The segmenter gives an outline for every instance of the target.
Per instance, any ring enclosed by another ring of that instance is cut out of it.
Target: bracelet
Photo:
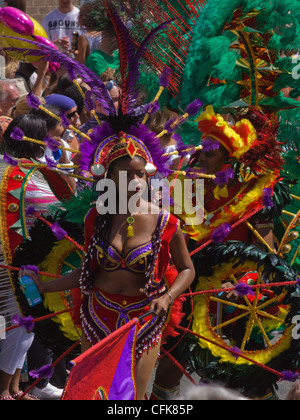
[[[173,306],[174,302],[174,299],[172,295],[168,292],[165,293],[171,298],[171,301],[170,306]]]

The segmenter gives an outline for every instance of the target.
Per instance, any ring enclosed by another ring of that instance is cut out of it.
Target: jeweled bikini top
[[[131,250],[124,256],[112,245],[109,246],[106,251],[103,241],[100,245],[96,245],[97,251],[97,260],[99,265],[106,271],[125,270],[137,273],[145,273],[149,264],[151,252],[152,252],[152,241],[149,241]]]

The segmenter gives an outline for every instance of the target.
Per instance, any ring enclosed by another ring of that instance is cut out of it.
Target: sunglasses
[[[66,117],[69,119],[73,117],[77,114],[77,110],[68,114],[66,114]]]

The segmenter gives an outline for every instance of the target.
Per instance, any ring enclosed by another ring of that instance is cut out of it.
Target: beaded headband
[[[143,158],[146,162],[146,171],[150,176],[156,173],[157,169],[153,162],[151,155],[149,151],[143,142],[134,136],[121,131],[118,136],[114,135],[109,137],[99,144],[95,153],[94,162],[90,169],[92,174],[97,177],[103,176],[111,164],[113,162],[121,157],[128,156],[132,159],[136,156]]]

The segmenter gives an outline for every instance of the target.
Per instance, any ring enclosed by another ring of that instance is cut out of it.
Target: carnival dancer
[[[85,221],[86,256],[81,267],[66,277],[43,284],[33,272],[27,272],[36,282],[41,293],[70,289],[79,287],[84,296],[81,308],[81,316],[83,332],[82,343],[83,350],[96,343],[115,330],[128,320],[151,311],[155,311],[155,317],[148,316],[139,330],[136,348],[137,363],[136,368],[137,390],[137,399],[143,398],[158,355],[163,330],[166,325],[170,307],[174,302],[190,285],[194,277],[194,269],[177,218],[162,210],[143,198],[139,198],[135,212],[127,210],[124,215],[118,211],[114,214],[99,215],[95,207],[90,212]],[[159,159],[159,146],[155,140],[155,136],[144,127],[137,128],[130,126],[126,131],[116,132],[114,126],[107,122],[100,127],[97,134],[98,142],[102,135],[103,140],[96,149],[94,170],[100,165],[104,164],[108,179],[115,183],[117,194],[117,207],[124,204],[124,194],[127,198],[126,205],[137,192],[142,192],[147,184],[147,169],[153,168],[153,160],[147,149],[154,148],[154,153]],[[170,260],[170,254],[179,274],[170,288],[165,282],[164,275]],[[122,182],[120,176],[125,178],[126,192],[120,189]],[[127,191],[130,183],[133,191]],[[151,144],[146,144],[149,135]]]
[[[86,74],[86,82],[92,84],[96,99],[100,101],[107,114],[82,143],[80,149],[81,157],[80,162],[82,170],[93,174],[101,191],[101,185],[113,189],[101,195],[97,201],[97,206],[90,210],[85,220],[85,255],[81,267],[61,279],[42,283],[36,274],[26,270],[20,273],[30,275],[36,282],[41,293],[48,293],[59,290],[79,289],[82,296],[80,307],[80,314],[82,329],[82,346],[83,350],[98,342],[129,320],[151,312],[140,324],[136,344],[136,369],[137,399],[143,399],[157,358],[163,333],[171,333],[172,318],[180,316],[180,303],[176,300],[189,286],[194,278],[194,268],[177,218],[166,211],[162,211],[151,202],[147,195],[148,177],[158,171],[166,175],[170,172],[167,165],[168,159],[161,148],[156,134],[149,130],[145,124],[149,116],[150,110],[146,118],[145,114],[136,116],[136,109],[138,90],[136,86],[139,73],[139,63],[151,37],[138,49],[130,39],[126,28],[110,3],[106,2],[108,17],[112,21],[118,38],[120,53],[120,67],[122,79],[120,103],[117,111],[103,83],[81,65],[70,60],[59,54],[55,58],[68,61],[68,68]],[[168,284],[164,275],[170,263],[170,257],[179,274],[172,284]],[[106,200],[114,208],[105,208]],[[166,85],[166,76],[161,84]],[[53,52],[46,48],[48,54]]]
[[[189,0],[152,2],[142,0],[133,32],[137,41],[147,33],[146,26],[151,22],[175,18],[174,27],[160,39],[150,53],[150,61],[157,70],[165,63],[172,69],[172,83],[169,91],[174,98],[161,101],[173,108],[181,109],[197,96],[207,105],[211,104],[214,108],[207,109],[206,116],[202,115],[204,125],[214,120],[223,141],[223,135],[232,134],[232,146],[240,133],[243,139],[236,148],[213,141],[207,142],[207,149],[217,147],[225,153],[221,158],[221,166],[213,170],[216,174],[206,186],[206,207],[204,213],[205,219],[202,224],[184,226],[184,231],[194,239],[194,247],[216,240],[240,239],[250,244],[253,240],[265,246],[272,256],[274,252],[272,216],[266,214],[266,209],[258,213],[263,201],[268,210],[278,203],[274,193],[281,167],[280,146],[276,141],[286,141],[290,138],[294,139],[298,122],[294,111],[299,105],[294,99],[283,97],[281,89],[292,85],[296,97],[299,80],[295,78],[291,54],[299,43],[297,33],[289,29],[296,27],[299,21],[299,11],[296,2],[276,0],[271,3],[267,0],[261,1],[259,7],[251,1],[211,0],[202,5]],[[251,118],[245,115],[235,118],[233,131],[218,114],[231,111],[235,114],[238,106],[247,111],[249,104],[265,112],[273,123],[278,119],[282,127],[275,135],[275,125],[267,123],[265,133],[251,145],[254,124],[243,124],[240,120]],[[257,152],[264,143],[265,149],[260,155],[269,155],[269,162],[259,159],[252,149]],[[169,379],[175,371],[172,367],[161,375],[164,380]],[[144,85],[151,89],[151,73],[146,73]],[[290,118],[282,118],[279,112],[286,109],[290,110]],[[203,149],[202,156],[195,157],[194,163],[201,157],[201,165],[205,165],[203,154],[209,152]],[[230,159],[229,165],[222,167],[225,159]],[[241,224],[246,219],[250,225]],[[247,146],[255,146],[246,152]],[[247,170],[240,172],[241,165]],[[199,169],[195,169],[195,178]]]
[[[37,162],[44,155],[44,146],[14,139],[13,130],[19,130],[30,138],[34,136],[40,141],[47,135],[47,126],[44,120],[34,115],[27,114],[15,118],[9,125],[4,133],[2,146],[6,154],[4,158],[8,165],[3,175],[1,186],[1,239],[5,263],[10,266],[16,249],[29,236],[28,232],[34,221],[27,213],[28,208],[33,205],[37,212],[46,214],[49,205],[72,194],[71,190],[68,185],[59,175],[44,168],[35,167],[33,162]],[[4,399],[15,399],[20,396],[19,383],[21,372],[27,352],[31,345],[34,337],[33,333],[28,334],[23,328],[16,331],[8,331],[6,339],[1,341],[0,365],[0,397]],[[5,300],[0,312],[5,315],[7,327],[13,324],[12,317],[16,315],[21,316],[12,285],[11,285],[8,276],[1,282],[5,290]],[[29,168],[18,167],[15,159],[19,159],[25,164],[30,164]],[[49,183],[45,179],[49,174]],[[25,399],[34,399],[27,395]],[[52,185],[52,191],[49,184]]]
[[[215,114],[212,107],[207,107],[198,119],[200,130],[202,134],[202,148],[191,157],[190,165],[195,168],[200,167],[202,171],[215,177],[205,180],[204,209],[204,220],[201,225],[193,226],[183,225],[183,229],[192,240],[189,244],[190,251],[211,241],[218,242],[238,241],[246,244],[254,244],[263,249],[276,253],[273,235],[273,215],[272,211],[274,204],[271,197],[278,186],[279,172],[283,163],[281,156],[281,145],[276,142],[276,124],[272,124],[262,112],[252,107],[236,122],[230,117],[231,124],[221,115]],[[183,373],[172,361],[165,357],[160,360],[157,371],[151,399],[170,399],[179,393],[179,383]],[[172,355],[186,367],[186,361],[183,352],[185,346],[176,348],[178,338],[170,340],[164,350],[173,349]],[[284,207],[285,203],[279,203],[281,195],[276,195],[277,212],[280,206]],[[232,288],[233,284],[229,280],[221,286]],[[241,219],[248,223],[238,223]],[[226,299],[233,299],[231,294]],[[256,125],[257,131],[250,121]],[[244,171],[240,170],[244,164]],[[235,335],[234,339],[239,340]]]

